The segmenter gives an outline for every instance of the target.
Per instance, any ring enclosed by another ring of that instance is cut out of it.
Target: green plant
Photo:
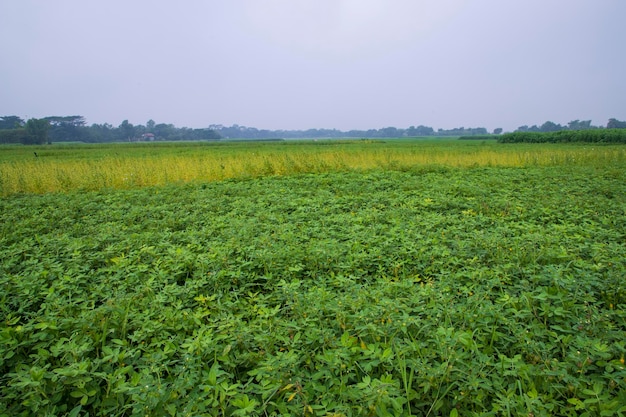
[[[626,402],[624,310],[626,177],[619,164],[510,168],[483,167],[467,168],[438,167],[307,174],[132,189],[2,197],[0,205],[0,415],[210,415],[342,415],[346,416],[457,415],[623,415]]]

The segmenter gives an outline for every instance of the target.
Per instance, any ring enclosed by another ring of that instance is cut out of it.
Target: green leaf
[[[82,398],[85,394],[82,390],[80,391],[72,391],[70,394],[71,397],[76,398]]]
[[[82,405],[79,405],[75,407],[68,413],[68,417],[78,417],[80,412],[82,409]]]

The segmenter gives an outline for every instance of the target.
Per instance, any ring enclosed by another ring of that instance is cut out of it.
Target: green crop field
[[[477,167],[482,166],[517,167],[579,164],[599,166],[612,165],[626,165],[626,148],[622,145],[590,144],[512,144],[504,145],[488,141],[475,142],[452,140],[413,139],[384,141],[358,140],[295,141],[272,143],[141,143],[131,144],[27,146],[0,146],[0,196],[22,193],[89,191],[108,189],[131,189],[147,186],[157,186],[175,183],[206,182],[233,179],[279,176],[307,173],[336,172],[376,169],[410,170],[417,166]]]
[[[626,408],[626,148],[622,145],[546,144],[498,144],[494,142],[406,140],[240,144],[155,144],[0,148],[0,416],[452,416],[625,416]]]

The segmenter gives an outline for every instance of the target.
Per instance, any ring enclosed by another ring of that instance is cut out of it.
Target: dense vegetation
[[[389,141],[371,140],[337,140],[236,143],[205,142],[173,143],[154,143],[32,146],[0,146],[0,197],[21,193],[37,193],[80,190],[89,191],[108,189],[133,188],[174,183],[203,182],[229,179],[374,169],[410,170],[416,166],[442,165],[452,167],[493,166],[509,167],[550,166],[573,163],[600,166],[626,164],[626,147],[619,145],[592,146],[577,144],[502,145],[492,141],[467,141],[432,139],[398,139]]]
[[[436,130],[431,127],[422,125],[405,128],[387,127],[376,129],[343,131],[336,129],[317,128],[304,130],[272,130],[236,125],[228,126],[213,124],[205,128],[180,128],[168,123],[157,123],[151,119],[144,125],[134,125],[125,119],[118,127],[107,123],[87,125],[84,116],[52,116],[25,121],[18,116],[0,116],[0,144],[18,143],[27,144],[41,144],[63,142],[101,143],[110,142],[163,141],[215,140],[223,139],[246,139],[261,140],[317,138],[363,138],[370,139],[408,137],[440,137],[461,136],[468,138],[479,136],[490,138],[502,134],[503,128],[493,129],[493,136],[483,127],[470,128],[462,127]],[[521,126],[514,132],[528,132],[532,133],[602,129],[602,127],[591,125],[591,120],[572,120],[566,126],[548,121],[539,126]],[[617,129],[626,128],[626,122],[611,118],[606,125],[606,129]]]
[[[184,127],[180,128],[168,123],[157,123],[150,119],[145,125],[134,125],[125,120],[118,126],[107,124],[97,124],[87,125],[84,117],[80,116],[48,117],[26,121],[16,116],[0,116],[0,143],[42,144],[46,143],[67,142],[101,143],[108,142],[128,142],[150,140],[165,141],[235,139],[269,140],[279,138],[295,139],[310,138],[384,138],[436,136],[483,135],[488,133],[485,128],[470,128],[440,129],[436,131],[431,127],[420,125],[407,128],[388,127],[377,129],[343,131],[336,129],[276,130],[261,129],[237,125],[227,126],[211,124],[208,128],[194,129]],[[26,128],[27,123],[45,123],[48,129],[42,134],[35,134]]]
[[[502,143],[572,143],[576,142],[597,143],[626,143],[626,129],[599,129],[597,130],[556,131],[554,132],[516,132],[503,134],[498,137],[498,141]]]
[[[125,120],[117,127],[107,124],[94,124],[87,126],[84,116],[52,116],[39,119],[30,119],[26,122],[17,116],[5,116],[0,118],[0,143],[42,144],[64,142],[102,143],[107,142],[133,142],[149,140],[173,141],[192,140],[218,140],[221,136],[213,130],[208,128],[194,129],[185,127],[179,128],[171,124],[161,123],[157,124],[151,120],[145,125],[134,125]],[[40,130],[33,131],[28,124],[36,124]]]
[[[549,166],[533,165],[530,159],[524,168],[484,167],[455,168],[438,165],[389,166],[375,169],[241,179],[116,190],[11,195],[0,200],[0,415],[91,415],[95,416],[302,415],[362,416],[457,415],[609,416],[626,414],[626,283],[626,176],[622,159],[584,160],[561,159]]]

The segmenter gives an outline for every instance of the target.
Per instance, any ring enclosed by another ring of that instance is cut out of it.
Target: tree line
[[[295,139],[314,138],[343,138],[347,137],[360,138],[388,138],[411,137],[440,137],[459,136],[467,138],[499,135],[503,133],[503,128],[497,128],[490,132],[485,127],[469,128],[462,127],[450,129],[441,129],[436,130],[431,127],[422,125],[405,128],[387,127],[378,129],[341,131],[336,129],[281,130],[265,130],[242,126],[236,124],[229,127],[217,124],[208,127],[224,138],[270,139],[275,138]],[[604,129],[604,126],[592,126],[590,121],[573,120],[565,126],[548,121],[540,126],[521,126],[514,132],[549,132],[565,130],[581,130]],[[615,119],[610,119],[605,128],[611,129],[620,128],[626,128],[626,123]]]
[[[540,126],[535,125],[531,126],[524,125],[515,130],[514,133],[521,132],[543,132],[545,133],[561,131],[571,131],[588,130],[603,129],[605,126],[595,126],[591,125],[591,120],[575,120],[570,122],[566,125],[562,125],[549,121],[546,122]],[[626,122],[611,118],[608,122],[606,126],[607,129],[621,129],[626,128]]]
[[[84,116],[52,116],[39,119],[30,119],[26,121],[17,116],[1,116],[0,121],[0,143],[42,144],[56,142],[83,142],[87,143],[147,141],[157,140],[162,141],[240,139],[266,140],[271,139],[338,138],[350,137],[359,138],[437,137],[461,136],[465,138],[484,137],[502,134],[503,128],[497,128],[490,132],[484,127],[470,128],[436,129],[422,125],[406,128],[386,127],[378,129],[344,131],[336,129],[280,130],[259,129],[237,125],[227,126],[215,124],[199,129],[183,127],[179,128],[172,124],[160,123],[150,120],[144,125],[134,125],[125,120],[118,127],[107,123],[87,125]],[[605,129],[605,126],[592,126],[590,120],[574,120],[565,125],[548,121],[539,126],[521,126],[513,132],[546,133],[564,131],[580,131]],[[626,129],[626,122],[612,118],[607,122],[606,129]]]
[[[194,129],[185,127],[179,128],[172,124],[156,123],[151,119],[144,125],[134,125],[125,120],[117,127],[107,123],[87,125],[83,116],[53,116],[25,121],[17,116],[2,116],[0,120],[0,143],[44,144],[55,142],[80,142],[89,143],[146,141],[157,140],[169,141],[192,140],[217,140],[222,137],[212,129]]]
[[[267,139],[275,138],[292,139],[323,138],[388,138],[411,137],[440,136],[483,135],[488,134],[487,128],[466,128],[462,127],[448,130],[440,129],[436,131],[431,127],[422,125],[406,128],[386,127],[378,129],[360,130],[350,130],[344,131],[336,129],[280,130],[268,130],[251,127],[241,126],[236,124],[229,127],[221,125],[210,125],[209,128],[216,131],[224,138]]]
[[[88,127],[83,116],[53,116],[25,121],[17,116],[2,116],[0,120],[0,143],[42,144],[56,142],[80,142],[91,143],[150,140],[168,141],[189,140],[246,139],[262,140],[273,139],[335,138],[351,137],[366,138],[385,138],[435,136],[469,136],[490,134],[486,128],[461,128],[435,130],[431,127],[421,125],[405,128],[388,127],[377,129],[344,131],[336,129],[276,130],[259,129],[237,125],[227,126],[213,124],[203,129],[178,128],[172,124],[156,123],[151,119],[144,125],[134,125],[125,120],[117,127],[110,124],[93,124]],[[496,129],[496,133],[500,133],[502,129]],[[38,126],[37,130],[32,128]]]

